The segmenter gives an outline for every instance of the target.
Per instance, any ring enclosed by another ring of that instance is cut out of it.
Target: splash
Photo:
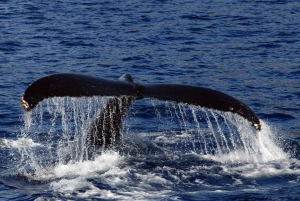
[[[139,138],[142,136],[151,141],[165,153],[169,155],[173,155],[174,151],[184,153],[193,153],[219,161],[224,163],[229,162],[261,162],[284,159],[288,157],[276,144],[272,138],[272,132],[268,125],[264,123],[264,129],[258,132],[252,127],[248,121],[237,115],[227,112],[218,112],[200,107],[183,104],[175,104],[171,102],[152,101],[153,113],[148,114],[150,109],[149,104],[141,105],[137,105],[138,108],[146,108],[146,111],[139,111],[144,115],[148,115],[145,122],[145,118],[140,117],[138,113],[134,112],[134,105],[125,122],[125,128],[123,131],[123,136],[131,138]],[[20,135],[20,139],[27,139],[31,140],[31,144],[38,145],[43,145],[38,148],[29,150],[27,146],[19,146],[23,171],[33,170],[42,172],[46,170],[53,169],[67,165],[74,164],[95,159],[105,150],[92,148],[86,143],[87,133],[89,127],[93,121],[104,109],[110,97],[102,98],[97,97],[89,98],[74,98],[66,97],[64,98],[52,98],[42,102],[36,109],[24,115],[24,122],[25,126]],[[137,149],[129,144],[128,153],[131,153],[132,149]],[[131,140],[131,142],[138,142],[138,140]],[[142,146],[138,149],[144,149]]]
[[[16,146],[19,150],[20,160],[19,167],[19,171],[31,174],[32,171],[37,172],[44,172],[46,175],[48,171],[52,170],[54,165],[61,164],[68,164],[86,160],[88,158],[93,158],[95,154],[89,155],[88,148],[86,142],[87,129],[88,127],[96,116],[103,108],[108,99],[102,98],[82,98],[79,100],[73,98],[68,97],[64,98],[53,98],[43,101],[34,111],[24,113],[24,129],[22,129],[18,141],[25,139],[33,145],[42,145],[34,148],[27,143],[28,146]]]
[[[221,112],[203,108],[196,106],[166,102],[163,104],[157,101],[151,101],[158,117],[158,121],[162,121],[158,125],[169,128],[169,125],[178,125],[179,129],[170,131],[169,130],[161,131],[165,134],[156,137],[155,141],[169,147],[176,146],[176,149],[181,149],[185,152],[193,152],[200,155],[208,157],[221,162],[253,162],[257,163],[275,160],[281,160],[289,158],[288,154],[284,153],[280,147],[276,143],[274,137],[274,133],[267,123],[263,122],[263,131],[257,131],[251,127],[248,121],[238,115],[227,112]],[[161,108],[166,108],[164,113]],[[164,130],[160,126],[159,129]]]
[[[24,115],[24,126],[17,140],[17,145],[13,145],[14,158],[18,158],[18,164],[13,170],[30,181],[36,181],[45,185],[47,189],[59,196],[72,199],[138,199],[142,200],[168,198],[171,194],[175,200],[177,186],[193,186],[200,190],[215,189],[219,186],[240,186],[247,182],[247,178],[281,177],[286,172],[296,176],[290,181],[296,181],[299,167],[299,161],[293,162],[289,157],[276,143],[272,129],[265,122],[262,131],[258,132],[248,122],[238,115],[206,109],[196,106],[157,101],[141,100],[135,102],[127,115],[122,133],[122,140],[115,147],[105,148],[89,146],[86,139],[89,127],[103,110],[110,98],[72,98],[67,97],[63,98],[54,98],[44,101],[35,109]],[[228,189],[220,187],[220,191]]]
[[[241,136],[246,138],[247,140],[243,139],[243,142],[247,143],[245,147],[242,147],[232,152],[215,155],[210,155],[206,157],[223,163],[253,163],[257,164],[259,163],[276,162],[289,159],[289,155],[286,153],[277,145],[273,135],[274,133],[266,123],[264,123],[264,130],[260,131],[254,136],[249,137],[244,133],[241,132]]]
[[[100,155],[94,158],[94,160],[80,161],[70,161],[67,163],[62,163],[58,162],[51,168],[43,169],[39,168],[35,170],[34,174],[30,173],[26,173],[26,176],[32,180],[47,181],[60,178],[63,178],[63,180],[71,180],[75,177],[81,177],[88,178],[93,177],[98,174],[102,174],[122,164],[124,160],[124,157],[120,156],[118,152],[112,151],[105,151]],[[54,181],[52,183],[53,187],[57,186],[58,182]]]

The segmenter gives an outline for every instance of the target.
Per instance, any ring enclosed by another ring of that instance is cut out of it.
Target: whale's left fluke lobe
[[[63,96],[76,97],[107,96],[114,96],[108,103],[104,112],[100,114],[91,127],[90,131],[91,135],[89,141],[96,145],[110,144],[113,142],[112,137],[116,140],[120,139],[120,133],[122,129],[123,121],[130,106],[135,100],[145,98],[152,98],[165,101],[195,105],[211,109],[238,114],[248,120],[256,130],[261,130],[261,123],[259,119],[251,109],[242,102],[233,97],[221,92],[207,88],[201,87],[183,85],[165,84],[152,84],[144,85],[135,83],[130,75],[126,74],[116,81],[84,75],[70,74],[56,74],[41,78],[32,83],[25,91],[21,100],[23,106],[26,111],[30,111],[42,100],[52,97],[65,97]]]
[[[48,98],[55,97],[62,97],[67,96],[71,97],[75,97],[108,96],[114,96],[118,97],[123,96],[128,96],[137,97],[135,87],[132,82],[126,80],[126,76],[122,79],[117,81],[113,81],[108,79],[99,78],[91,76],[74,74],[56,74],[48,76],[39,79],[34,82],[26,89],[22,98],[22,105],[26,111],[30,111],[32,109],[41,101]]]

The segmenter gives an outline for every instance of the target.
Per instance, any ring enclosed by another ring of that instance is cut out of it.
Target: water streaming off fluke
[[[9,148],[11,157],[17,159],[12,176],[11,181],[20,176],[26,180],[45,184],[45,188],[57,194],[72,198],[84,198],[95,197],[103,199],[161,198],[169,195],[170,189],[175,189],[178,184],[186,186],[191,185],[204,190],[218,186],[236,186],[240,184],[247,184],[247,178],[256,178],[262,175],[280,175],[285,171],[298,175],[294,167],[299,165],[298,161],[291,160],[274,141],[271,130],[266,123],[262,131],[255,130],[248,121],[237,115],[225,112],[219,112],[195,106],[145,99],[134,103],[128,112],[124,124],[120,141],[106,147],[90,145],[87,140],[90,126],[98,116],[105,108],[111,97],[105,97],[75,98],[66,97],[46,99],[33,110],[24,114],[24,126],[16,140],[2,141],[1,146]],[[35,186],[29,185],[29,190]],[[13,175],[17,172],[17,176]]]
[[[273,141],[270,136],[270,131],[267,125],[265,130],[259,132],[252,128],[249,122],[237,115],[226,112],[219,112],[194,106],[169,102],[155,101],[144,100],[139,104],[133,104],[124,123],[121,141],[107,149],[112,149],[126,154],[135,152],[142,147],[153,146],[158,150],[157,154],[163,153],[172,154],[174,151],[184,153],[194,153],[202,155],[209,155],[222,158],[226,161],[247,161],[258,162],[272,160],[286,157]],[[19,137],[31,139],[36,143],[43,146],[36,147],[35,149],[19,148],[25,162],[34,169],[41,168],[47,168],[55,164],[64,164],[81,162],[88,160],[92,160],[107,148],[94,146],[87,143],[87,134],[89,127],[93,121],[104,109],[110,97],[74,98],[66,97],[64,98],[53,98],[45,100],[34,110],[24,115],[24,121],[25,127],[22,131]]]

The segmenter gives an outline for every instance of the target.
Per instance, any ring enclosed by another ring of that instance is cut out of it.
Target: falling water
[[[134,107],[139,107],[138,103],[133,105],[124,124],[123,137],[130,135],[131,139],[145,137],[152,142],[166,153],[173,153],[173,151],[179,151],[183,153],[194,153],[205,156],[211,156],[223,162],[229,161],[248,162],[260,162],[285,158],[286,156],[274,142],[270,136],[271,132],[266,124],[264,124],[263,130],[259,132],[252,128],[249,122],[237,115],[226,112],[221,112],[190,105],[156,101],[151,101],[153,109],[147,105],[144,110],[136,112]],[[101,98],[97,97],[87,98],[74,98],[67,97],[63,98],[54,98],[48,99],[40,104],[31,112],[24,114],[24,121],[25,127],[18,138],[23,139],[30,139],[39,145],[34,148],[26,147],[19,147],[19,152],[21,155],[20,168],[24,171],[46,171],[54,165],[75,163],[93,159],[99,152],[104,151],[99,148],[93,150],[93,153],[89,152],[89,147],[86,143],[87,132],[89,127],[93,121],[104,109],[109,97]],[[150,120],[147,118],[155,128],[144,124],[139,116],[138,112],[146,114],[151,116]]]
[[[158,121],[163,121],[158,125],[161,125],[163,136],[158,136],[156,140],[165,144],[171,144],[173,140],[176,142],[176,148],[180,148],[186,152],[194,152],[203,155],[213,155],[217,157],[224,158],[228,161],[259,162],[286,158],[287,156],[275,143],[271,136],[272,132],[266,123],[264,123],[262,131],[256,131],[247,120],[238,115],[228,112],[222,112],[191,105],[181,104],[177,104],[170,102],[166,102],[162,103],[158,101],[151,101],[158,117]],[[170,131],[168,125],[175,125],[179,125],[179,129],[171,130]],[[164,130],[164,127],[169,129]]]
[[[91,98],[74,98],[67,97],[63,98],[54,98],[48,99],[42,102],[32,111],[24,114],[24,121],[25,127],[21,132],[19,139],[31,139],[35,142],[38,142],[40,146],[36,147],[33,149],[26,147],[19,147],[19,151],[21,155],[20,167],[25,171],[33,169],[36,171],[46,171],[54,165],[52,164],[65,164],[71,162],[75,162],[82,161],[88,158],[88,148],[86,144],[86,140],[87,130],[92,121],[103,108],[108,100],[108,98],[99,98],[95,97]]]

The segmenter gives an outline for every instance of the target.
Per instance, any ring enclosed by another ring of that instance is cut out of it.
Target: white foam
[[[67,197],[72,197],[75,195],[76,198],[88,198],[92,196],[95,198],[99,198],[106,199],[113,198],[115,199],[119,197],[113,193],[109,190],[101,189],[95,186],[92,182],[88,182],[86,177],[78,177],[74,179],[62,179],[57,182],[52,182],[50,186],[50,189],[55,192],[60,193]]]
[[[44,181],[62,178],[77,177],[83,176],[84,177],[91,177],[99,173],[103,173],[113,168],[114,168],[123,163],[123,157],[117,152],[111,151],[107,151],[96,157],[94,160],[81,161],[77,162],[72,161],[66,164],[58,163],[54,166],[44,167],[36,165],[34,174],[30,173],[25,173],[27,177],[36,180],[40,180]]]
[[[86,198],[91,197],[105,199],[118,199],[122,198],[109,190],[102,189],[94,185],[94,183],[89,181],[89,179],[99,179],[103,178],[104,182],[109,182],[112,184],[121,182],[122,181],[118,178],[127,173],[127,169],[121,169],[118,167],[123,161],[123,157],[116,152],[112,151],[108,151],[103,153],[97,157],[92,161],[86,161],[67,164],[58,164],[53,168],[52,176],[58,179],[50,183],[50,189],[54,192],[62,194],[67,197]],[[108,178],[106,181],[106,177]]]
[[[35,142],[31,139],[27,138],[20,138],[16,140],[6,139],[2,139],[0,142],[0,147],[5,148],[23,148],[28,147],[43,146],[40,144]]]
[[[237,173],[244,177],[251,178],[272,177],[276,176],[289,175],[289,174],[294,175],[300,175],[300,168],[299,170],[300,165],[299,161],[293,160],[279,160],[275,161],[272,161],[264,163],[260,163],[252,164],[254,163],[246,164],[241,164],[237,166],[231,167],[221,166],[223,167],[223,171],[229,173],[229,174],[233,174]]]
[[[108,151],[96,157],[94,161],[89,161],[77,162],[69,164],[59,164],[55,166],[54,171],[55,176],[58,177],[68,176],[79,175],[84,176],[82,175],[87,175],[94,172],[104,172],[108,170],[112,167],[116,166],[120,164],[122,160],[122,157],[116,152],[110,151]]]

